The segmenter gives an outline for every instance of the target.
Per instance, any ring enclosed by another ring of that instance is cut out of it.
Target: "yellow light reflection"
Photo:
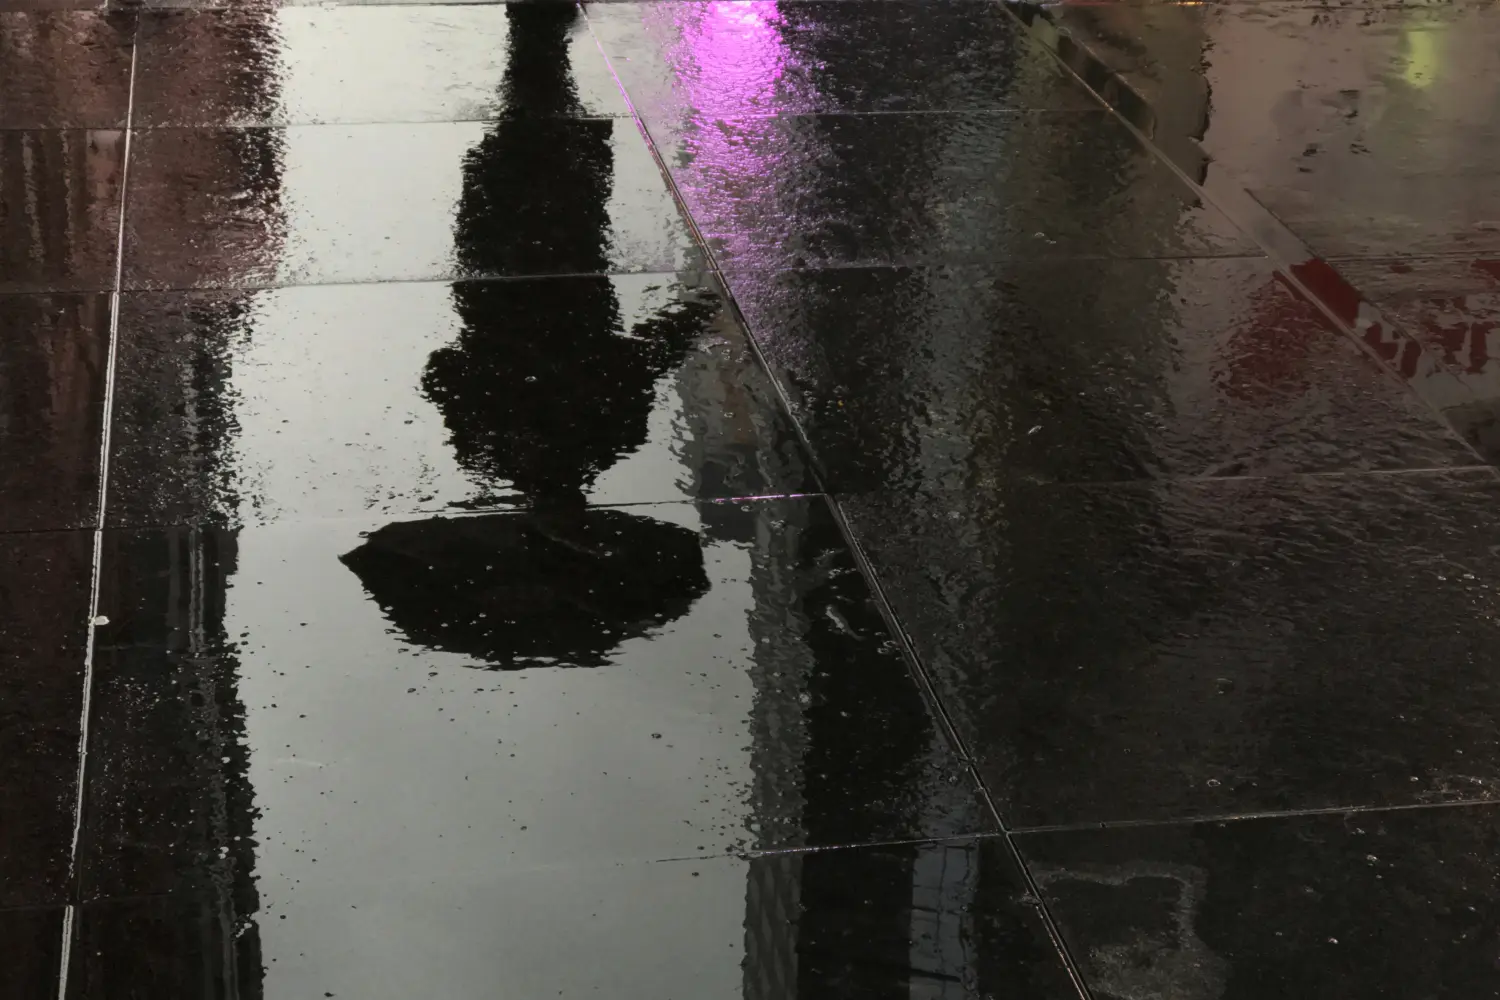
[[[1429,88],[1436,80],[1440,58],[1439,45],[1441,40],[1437,32],[1430,30],[1418,30],[1407,33],[1408,60],[1402,77],[1409,86],[1421,89]]]

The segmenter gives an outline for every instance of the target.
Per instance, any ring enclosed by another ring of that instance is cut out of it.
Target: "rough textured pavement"
[[[1500,8],[1489,2],[1239,0],[1010,6],[988,0],[770,0],[319,6],[172,3],[103,10],[61,0],[0,2],[0,1000],[371,1000],[608,997],[618,1000],[1228,1000],[1500,997],[1500,360]]]

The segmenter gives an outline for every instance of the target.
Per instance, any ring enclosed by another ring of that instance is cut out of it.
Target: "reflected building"
[[[104,705],[124,713],[90,738],[94,751],[84,829],[108,851],[147,852],[169,848],[173,856],[208,860],[207,877],[192,885],[204,909],[188,940],[162,933],[141,936],[139,960],[164,982],[191,984],[243,1000],[263,997],[264,966],[256,920],[256,795],[249,778],[250,764],[235,639],[226,633],[226,597],[239,562],[234,532],[203,528],[176,528],[155,534],[118,531],[107,534],[103,563],[113,574],[101,583],[103,598],[126,602],[129,633],[120,643],[102,638],[96,655],[110,662],[127,683],[170,684],[187,697]],[[114,421],[139,420],[145,412],[171,412],[184,416],[194,449],[232,507],[235,486],[227,461],[237,426],[224,387],[232,374],[233,345],[205,338],[179,342],[166,330],[148,326],[136,330],[140,352],[187,352],[171,378],[128,383],[115,403]],[[247,21],[243,32],[220,32],[211,18],[186,19],[184,38],[194,58],[172,66],[199,94],[253,94],[266,105],[275,100],[278,82],[271,11],[262,29]],[[275,213],[282,169],[279,141],[273,130],[247,129],[222,132],[222,141],[191,146],[199,161],[178,164],[184,170],[225,177],[237,186],[271,192],[266,204]],[[145,205],[145,211],[208,219],[214,214],[201,185],[173,186],[174,205]],[[231,283],[251,276],[235,269],[247,261],[234,244],[202,248],[207,272],[222,274]],[[255,256],[272,260],[279,253],[281,226],[271,223]],[[250,309],[250,295],[224,297],[212,307],[232,314]],[[173,481],[175,469],[138,469],[142,477]],[[42,161],[40,175],[56,179],[60,171]],[[81,205],[72,215],[94,210]]]
[[[870,855],[867,876],[856,889],[829,869],[804,865],[800,855],[750,865],[747,878],[743,995],[749,1000],[821,995],[833,984],[860,997],[970,996],[963,972],[974,965],[975,936],[966,913],[982,880],[964,853],[938,850]],[[735,531],[752,553],[751,583],[760,613],[751,614],[756,646],[750,755],[752,816],[780,827],[760,830],[767,843],[830,843],[836,820],[827,810],[847,801],[830,783],[866,771],[896,774],[928,764],[941,753],[927,730],[885,731],[874,748],[868,733],[852,731],[847,718],[895,693],[871,688],[872,677],[828,675],[815,669],[820,652],[816,640],[757,624],[777,621],[770,607],[794,602],[810,618],[825,612],[824,594],[796,591],[792,581],[803,557],[798,541],[807,526],[721,516],[708,506],[703,517],[709,534]],[[764,197],[745,197],[718,208],[769,211],[784,190],[807,198],[818,183],[817,171],[853,170],[856,165],[817,164],[793,156],[777,157],[761,143],[738,140],[734,121],[718,119],[753,103],[817,106],[819,90],[856,95],[878,81],[860,80],[858,53],[820,50],[818,45],[848,45],[852,33],[835,25],[802,23],[807,18],[838,20],[846,15],[835,5],[806,6],[769,3],[682,5],[645,26],[654,44],[664,49],[676,75],[673,98],[689,139],[673,168],[687,173],[705,163],[729,176],[728,185],[757,185]],[[967,36],[937,28],[922,40],[935,50],[924,64],[938,72]],[[943,155],[940,143],[913,145],[879,155],[914,159],[894,176],[922,176],[926,158]],[[707,413],[735,412],[720,403],[713,385],[679,385],[687,406]],[[874,912],[909,915],[909,923],[893,919],[851,941],[852,911],[866,905]],[[868,421],[873,428],[901,427],[905,415],[893,412]],[[929,343],[925,363],[941,365],[948,346]],[[898,974],[880,966],[879,955],[907,960]],[[921,363],[899,365],[906,378],[922,378]],[[881,220],[847,219],[851,232]],[[928,809],[951,809],[953,803],[933,801]],[[851,22],[869,16],[865,11],[849,11]]]
[[[167,869],[199,909],[185,929],[156,928],[133,936],[131,961],[151,970],[161,983],[192,984],[238,1000],[262,1000],[265,972],[258,925],[256,794],[250,779],[251,756],[235,641],[225,631],[226,596],[237,569],[238,553],[234,532],[183,527],[159,533],[116,532],[106,537],[105,565],[114,570],[102,584],[105,603],[130,624],[125,641],[97,646],[95,655],[111,679],[110,688],[95,695],[96,712],[109,710],[110,718],[94,722],[85,828],[93,847],[94,881]],[[141,698],[133,693],[164,690],[178,696]],[[101,891],[91,882],[86,892]]]
[[[61,129],[54,127],[36,130],[9,128],[0,133],[0,212],[5,220],[0,232],[0,262],[3,280],[51,288],[112,289],[115,278],[114,254],[119,218],[124,132],[113,129]],[[64,116],[83,108],[97,121],[107,121],[114,109],[123,124],[128,94],[129,49],[136,25],[131,17],[114,14],[86,24],[49,16],[10,19],[0,40],[0,92],[20,95],[21,115],[43,110]]]
[[[113,263],[123,164],[124,132],[110,130],[6,130],[0,137],[0,203],[8,213],[0,240],[0,257],[10,278],[62,287],[113,288]]]
[[[11,528],[57,527],[59,518],[91,521],[98,484],[100,427],[109,329],[109,291],[114,285],[125,139],[123,131],[0,128],[0,291],[78,290],[77,296],[60,292],[9,300],[0,328],[8,339],[5,362],[0,367],[0,438],[7,444],[7,466],[0,474],[0,521]],[[62,53],[76,47],[76,38],[47,19],[13,18],[0,38],[0,86],[20,71],[28,74],[21,92],[44,104],[67,95],[82,101],[104,101],[107,85],[82,73]],[[32,79],[40,67],[48,73],[44,79]]]

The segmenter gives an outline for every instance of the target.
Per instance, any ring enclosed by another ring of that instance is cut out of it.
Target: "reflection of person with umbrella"
[[[683,614],[708,587],[697,536],[688,529],[615,510],[586,508],[585,494],[602,472],[645,442],[656,381],[680,362],[711,306],[684,302],[624,329],[612,281],[598,277],[459,282],[452,291],[462,326],[455,343],[432,354],[421,385],[442,413],[460,464],[487,483],[521,492],[531,508],[524,513],[402,522],[383,527],[344,559],[394,624],[414,642],[511,668],[530,664],[600,665],[617,644]],[[583,112],[568,64],[568,36],[578,14],[573,4],[509,4],[510,57],[503,85],[505,116],[467,156],[455,229],[459,260],[467,273],[600,274],[609,268],[613,121],[578,119]]]

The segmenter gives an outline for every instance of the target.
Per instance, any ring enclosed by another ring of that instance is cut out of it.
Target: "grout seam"
[[[1014,840],[1014,831],[1008,827],[978,766],[976,758],[961,735],[916,647],[910,634],[903,625],[871,560],[836,499],[829,495],[828,503],[890,629],[901,645],[904,657],[947,739],[954,748],[998,830],[997,836],[1004,840],[1012,863],[1021,876],[1028,897],[1035,902],[1035,908],[1079,996],[1090,1000],[1092,993],[1083,977],[1080,965],[1072,954],[1050,909],[1040,887]]]
[[[242,521],[212,521],[201,518],[182,520],[111,521],[106,528],[109,532],[138,534],[190,530],[213,532],[235,532],[292,525],[344,525],[349,526],[391,523],[392,519],[443,518],[452,520],[506,515],[519,516],[538,509],[533,502],[511,506],[494,505],[470,508],[400,509],[318,515],[294,515]],[[589,510],[649,507],[678,507],[756,503],[770,503],[823,497],[818,490],[789,490],[781,492],[740,495],[623,500],[596,500],[585,498],[585,507]]]
[[[84,819],[89,738],[95,663],[94,650],[100,595],[111,442],[111,430],[118,356],[119,325],[124,269],[124,251],[140,26],[138,18],[132,32],[131,56],[121,169],[114,283],[110,295],[110,315],[107,356],[105,369],[96,518],[93,527],[94,538],[81,703],[77,770],[75,780],[74,821],[69,853],[68,902],[65,910],[57,994],[58,1000],[67,1000],[71,960],[80,891],[79,853]]]
[[[234,531],[290,525],[383,523],[390,518],[457,518],[524,514],[536,508],[530,503],[510,505],[498,504],[469,507],[415,508],[321,514],[299,514],[236,522],[211,523],[199,518],[187,520],[108,520],[106,531],[140,533],[198,528],[213,531]],[[1205,486],[1233,483],[1282,483],[1309,480],[1352,480],[1403,477],[1483,476],[1500,479],[1500,469],[1490,465],[1457,465],[1452,466],[1232,476],[1185,476],[1133,479],[1027,483],[1019,480],[1015,485],[1040,490],[1127,490],[1152,489],[1170,485]],[[833,497],[821,487],[756,494],[619,500],[587,499],[586,506],[593,509],[753,503]],[[97,531],[94,525],[0,529],[0,537],[64,534]],[[799,444],[807,444],[799,435]]]
[[[1316,817],[1390,814],[1466,808],[1500,808],[1500,798],[1472,798],[1438,802],[1412,803],[1384,805],[1349,805],[1280,810],[1249,811],[1241,813],[1210,814],[1198,816],[1070,823],[1017,827],[1011,832],[1019,836],[1117,830],[1145,829]]]
[[[356,288],[374,285],[421,285],[649,276],[664,276],[709,272],[732,274],[818,273],[832,271],[945,270],[981,269],[1007,264],[1027,266],[1062,266],[1081,261],[1108,264],[1210,261],[1264,261],[1270,259],[1263,253],[1199,253],[1188,256],[1097,256],[1084,253],[1054,257],[980,257],[961,259],[886,261],[818,261],[802,266],[714,266],[692,263],[676,266],[656,261],[638,268],[623,267],[597,271],[559,271],[524,273],[457,275],[438,274],[418,277],[379,277],[318,281],[276,281],[194,285],[148,282],[121,287],[120,292],[129,296],[168,293],[231,294],[306,288]],[[87,288],[55,290],[20,288],[0,291],[0,296],[47,295],[87,295],[110,294],[111,289]],[[901,2],[905,0],[828,0],[828,2]],[[692,2],[688,0],[658,0],[658,2]],[[620,118],[613,121],[627,122],[631,119]]]
[[[886,838],[857,842],[747,849],[743,848],[731,848],[719,853],[704,853],[649,859],[646,864],[674,864],[686,862],[708,862],[734,859],[751,861],[791,856],[800,856],[919,846],[955,844],[981,844],[987,841],[1000,839],[1001,835],[993,830],[942,835]]]
[[[518,120],[517,117],[497,116],[479,117],[442,117],[399,119],[350,119],[277,121],[268,119],[234,120],[168,121],[137,126],[140,132],[200,132],[275,131],[336,128],[355,129],[366,128],[459,125],[494,125]],[[773,121],[804,118],[907,116],[985,116],[1008,117],[1065,115],[1106,116],[1104,109],[1093,107],[1069,108],[1029,108],[958,107],[954,108],[868,109],[829,108],[775,112],[749,112],[732,115],[731,121]],[[577,122],[630,121],[634,119],[629,111],[597,114],[520,115],[518,119],[530,122]],[[116,125],[0,126],[0,132],[53,130],[70,131],[118,130],[122,126]],[[836,2],[906,2],[902,0],[832,0]],[[660,2],[695,2],[691,0],[656,0]],[[517,2],[535,2],[531,0],[513,0]]]

